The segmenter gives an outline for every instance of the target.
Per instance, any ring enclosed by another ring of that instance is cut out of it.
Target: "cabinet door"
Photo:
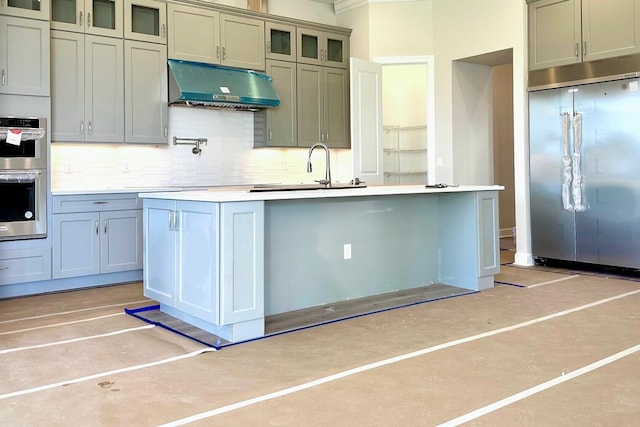
[[[215,64],[220,64],[219,21],[219,12],[211,10],[188,6],[178,5],[172,3],[168,5],[168,58]]]
[[[298,27],[297,30],[297,62],[301,63],[310,64],[321,65],[322,61],[323,41],[322,42],[323,33],[320,31]]]
[[[125,141],[131,143],[142,143],[167,144],[167,104],[168,100],[167,87],[167,58],[165,45],[125,40],[125,128],[126,132]]]
[[[218,204],[197,202],[177,202],[178,220],[176,226],[176,232],[178,236],[178,271],[177,292],[175,304],[176,308],[206,321],[218,324],[218,303],[219,299],[218,286],[218,273],[219,269],[218,260],[219,253],[218,220]]]
[[[40,21],[29,19],[0,16],[0,93],[22,95],[49,96],[49,60],[50,56],[49,21]]]
[[[297,119],[296,64],[289,62],[268,60],[266,73],[273,78],[273,86],[280,98],[280,105],[275,108],[266,109],[267,131],[267,146],[288,147],[293,147],[297,146]]]
[[[232,15],[226,15],[222,14],[220,17],[220,42],[222,49],[221,56],[221,64],[226,66],[257,70],[265,70],[264,29],[264,21],[260,20]]]
[[[167,40],[166,11],[166,3],[153,0],[126,0],[124,8],[124,38],[129,39],[164,44],[166,44]]]
[[[174,306],[174,302],[176,283],[176,264],[177,248],[175,228],[175,201],[145,199],[143,213],[144,217],[143,224],[144,229],[143,258],[144,295],[163,304]]]
[[[142,269],[142,210],[130,210],[128,211],[113,211],[101,212],[100,217],[101,238],[100,241],[100,273],[108,273]]]
[[[54,279],[59,278],[98,274],[100,270],[99,240],[100,236],[99,223],[99,213],[95,212],[83,213],[59,214],[53,215],[53,265],[52,274]]]
[[[580,0],[542,0],[529,4],[529,66],[531,70],[575,63],[582,61],[581,36]]]
[[[0,14],[49,21],[49,11],[50,5],[49,0],[28,1],[4,0],[0,0]]]
[[[0,285],[31,282],[51,279],[51,248],[31,248],[27,249],[0,251]]]
[[[85,29],[86,33],[90,34],[113,37],[123,37],[123,0],[85,0],[86,24]]]
[[[324,38],[324,42],[323,65],[333,67],[344,68],[348,68],[349,60],[349,44],[348,37],[344,35],[329,33],[327,33]]]
[[[582,26],[583,48],[583,60],[594,60],[637,53],[640,51],[640,0],[609,0],[605,2],[590,0],[582,0]]]
[[[83,34],[52,30],[51,36],[51,141],[58,141],[75,142],[84,141],[85,137],[84,112],[84,56],[85,50]]]
[[[265,22],[266,54],[266,58],[271,59],[296,62],[296,30],[295,26],[271,22]]]
[[[264,201],[248,202],[224,203],[221,208],[220,230],[220,324],[224,325],[257,319],[264,316]]]
[[[323,124],[323,88],[322,67],[313,65],[297,64],[297,92],[298,108],[297,112],[298,124],[298,146],[303,147],[311,147],[313,144],[321,142],[321,135],[324,135]]]
[[[51,29],[79,32],[84,32],[86,23],[85,4],[85,0],[51,0]]]
[[[331,68],[323,67],[324,93],[324,138],[324,142],[328,147],[335,148],[347,148],[350,146],[349,139],[349,78],[348,71],[343,69]]]
[[[86,140],[93,142],[124,142],[124,91],[123,40],[96,36],[86,36],[85,41],[85,108]]]

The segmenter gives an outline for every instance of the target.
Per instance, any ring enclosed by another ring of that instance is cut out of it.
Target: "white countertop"
[[[249,192],[250,186],[226,187],[212,187],[195,191],[143,192],[139,193],[140,198],[214,202],[228,202],[251,201],[280,200],[310,199],[342,197],[355,197],[397,195],[450,193],[467,192],[494,191],[503,190],[503,186],[494,185],[490,186],[461,185],[442,188],[427,188],[423,185],[380,185],[360,188],[281,191]]]

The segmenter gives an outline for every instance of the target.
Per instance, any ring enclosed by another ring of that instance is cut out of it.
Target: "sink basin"
[[[312,184],[263,184],[255,185],[248,191],[253,192],[280,191],[290,191],[313,190],[330,190],[343,189],[366,188],[366,184],[335,183],[330,187],[326,187],[325,185],[316,183]]]

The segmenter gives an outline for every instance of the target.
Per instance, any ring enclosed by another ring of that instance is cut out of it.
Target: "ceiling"
[[[335,1],[336,0],[310,0],[315,2],[322,3],[332,5]]]

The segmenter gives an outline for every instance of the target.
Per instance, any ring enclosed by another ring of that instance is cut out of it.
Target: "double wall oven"
[[[25,239],[46,238],[47,208],[47,152],[46,119],[25,117],[0,117],[0,241]]]

